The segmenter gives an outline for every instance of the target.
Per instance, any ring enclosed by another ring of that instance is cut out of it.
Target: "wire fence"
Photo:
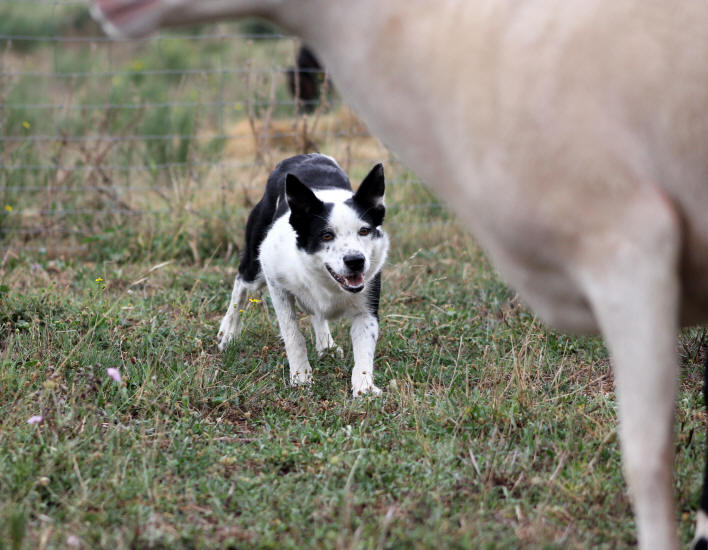
[[[422,224],[443,210],[339,99],[324,70],[310,67],[293,70],[302,44],[257,20],[165,32],[138,40],[113,40],[105,37],[89,16],[86,2],[71,0],[0,0],[0,245],[3,254],[21,247],[47,248],[71,243],[75,250],[120,249],[127,239],[149,235],[154,247],[157,234],[185,235],[186,247],[194,257],[216,245],[226,250],[240,232],[247,212],[258,199],[268,173],[279,160],[295,153],[321,151],[335,157],[356,183],[375,162],[386,160],[390,181],[410,183],[409,190],[399,195],[401,207]],[[303,90],[314,82],[318,95],[305,97]]]

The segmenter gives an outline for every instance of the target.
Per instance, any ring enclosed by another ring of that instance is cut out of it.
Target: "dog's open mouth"
[[[364,287],[364,277],[363,273],[359,273],[347,276],[336,273],[329,265],[325,264],[326,267],[331,276],[339,283],[342,288],[350,292],[355,293],[360,292]]]

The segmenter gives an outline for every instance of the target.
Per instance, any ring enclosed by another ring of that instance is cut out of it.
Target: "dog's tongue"
[[[363,283],[364,277],[362,273],[355,275],[347,277],[346,276],[346,281],[349,286],[352,287],[357,287],[362,285]]]

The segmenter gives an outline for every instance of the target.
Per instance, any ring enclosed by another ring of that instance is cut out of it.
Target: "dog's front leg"
[[[269,292],[279,323],[281,335],[284,341],[290,369],[290,381],[293,386],[312,383],[312,371],[308,359],[305,339],[298,328],[293,296],[281,288],[268,283]]]
[[[378,322],[375,316],[368,314],[362,314],[352,318],[351,335],[354,357],[354,365],[352,373],[352,391],[354,396],[370,393],[375,394],[381,393],[380,389],[374,385],[373,379],[374,359],[376,344],[378,336]]]
[[[337,346],[332,337],[327,320],[323,317],[315,314],[311,315],[311,321],[315,335],[315,343],[318,356],[321,356],[327,349],[333,349],[340,357],[343,357],[343,350],[338,346]]]
[[[240,311],[244,308],[248,290],[250,285],[244,282],[239,274],[235,277],[233,291],[225,314],[220,324],[218,335],[218,348],[221,352],[226,348],[230,341],[237,337],[241,331]]]

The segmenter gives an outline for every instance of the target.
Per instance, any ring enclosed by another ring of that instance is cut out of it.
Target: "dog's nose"
[[[363,255],[359,254],[352,254],[344,256],[343,261],[346,267],[350,269],[353,272],[359,272],[363,270],[365,263],[365,259]]]

